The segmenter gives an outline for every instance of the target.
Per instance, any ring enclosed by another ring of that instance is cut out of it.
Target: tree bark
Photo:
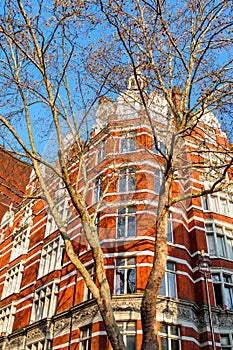
[[[158,336],[158,329],[156,315],[156,311],[157,307],[156,303],[166,266],[167,256],[167,223],[169,207],[168,204],[170,194],[172,178],[169,174],[169,178],[165,179],[162,187],[157,213],[155,239],[155,251],[153,264],[147,284],[143,296],[141,308],[141,316],[143,333],[143,337],[141,350],[155,350],[159,349]]]

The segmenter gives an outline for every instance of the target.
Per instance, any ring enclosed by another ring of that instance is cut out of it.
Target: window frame
[[[134,131],[126,131],[121,133],[120,138],[119,149],[119,153],[127,153],[136,151],[136,130],[132,130]]]
[[[99,201],[103,191],[102,192],[103,188],[103,181],[101,177],[97,177],[99,178],[95,179],[93,191],[93,204],[97,203]]]
[[[4,333],[7,335],[11,333],[13,328],[14,321],[16,310],[16,302],[11,302],[10,304],[4,305],[4,306],[0,308],[0,334]]]
[[[214,269],[215,270],[211,271],[212,275],[212,279],[214,294],[215,305],[220,307],[222,308],[223,307],[229,310],[233,310],[233,275],[231,272]],[[218,303],[219,300],[216,299],[221,299],[221,303]],[[230,303],[229,305],[228,301],[230,297]],[[221,295],[219,297],[219,293],[220,291]],[[226,293],[227,290],[229,294]]]
[[[26,344],[26,350],[44,350],[45,343],[45,339],[41,340],[39,340],[35,342],[30,344]],[[47,348],[50,349],[50,348],[51,347]]]
[[[229,260],[233,260],[233,228],[231,229],[223,225],[216,224],[215,222],[205,222],[205,228],[208,251],[208,252],[210,256],[216,256],[220,258],[224,258]]]
[[[123,321],[123,320],[121,321],[117,321],[117,324],[123,337],[124,342],[126,346],[127,350],[137,350],[137,332],[136,321],[132,320]],[[128,341],[129,337],[134,338],[134,342],[133,347],[129,348],[129,346]],[[130,324],[134,325],[133,326],[132,329],[128,329]],[[122,328],[121,326],[122,324]]]
[[[30,227],[19,228],[14,234],[14,237],[12,250],[10,260],[11,261],[15,260],[17,258],[22,255],[26,254],[28,250],[30,241]]]
[[[30,323],[33,323],[49,317],[51,317],[55,314],[57,306],[57,303],[59,291],[59,284],[60,280],[59,279],[55,279],[51,282],[47,283],[47,284],[40,287],[35,290],[34,295],[32,309],[31,314]]]
[[[119,170],[118,181],[118,193],[122,193],[135,192],[136,190],[136,166],[131,166],[133,167],[126,167]],[[133,180],[133,183],[130,182]]]
[[[167,350],[171,350],[173,349],[172,345],[172,341],[174,341],[178,342],[178,344],[179,350],[181,350],[181,330],[179,325],[172,324],[163,322],[161,322],[160,325],[160,329],[158,333],[159,336],[161,340],[161,347],[162,345],[162,340],[165,339],[167,340],[166,348]],[[161,327],[163,326],[166,327],[166,332],[161,331]],[[177,334],[174,334],[174,332],[172,332],[172,328],[176,328],[177,330]]]
[[[38,278],[40,278],[56,270],[59,270],[62,266],[63,245],[62,239],[60,235],[59,235],[45,244],[42,248],[40,259],[40,262],[38,272]],[[50,257],[50,259],[48,259],[48,254]],[[50,249],[47,247],[51,246]]]
[[[92,331],[92,325],[87,325],[89,326],[80,327],[80,337],[79,342],[80,346],[80,350],[91,350]]]
[[[171,261],[168,260],[166,266],[165,272],[163,277],[159,293],[159,295],[161,295],[172,298],[177,298],[177,281],[176,274],[177,274],[176,270],[176,266],[175,262]],[[173,265],[173,269],[169,268]]]
[[[24,262],[26,261],[20,261],[20,262],[14,265],[10,268],[8,269],[4,283],[4,286],[1,299],[3,299],[11,295],[19,292],[21,284],[24,267]],[[17,272],[11,275],[9,274],[15,269],[17,269]]]
[[[224,350],[231,350],[233,347],[233,343],[232,334],[231,332],[225,333],[220,332],[220,337],[221,349]],[[228,344],[223,344],[222,340],[223,336],[224,338],[228,338],[229,342]]]
[[[128,207],[124,207],[118,208],[117,214],[116,233],[116,239],[119,239],[132,238],[137,236],[137,220],[136,216],[137,212],[136,210],[136,206],[126,206]],[[131,230],[132,226],[133,228],[131,232]],[[124,232],[123,233],[123,234],[120,233]]]
[[[123,257],[118,257],[115,259],[114,278],[114,294],[116,295],[135,294],[137,289],[137,284],[136,257],[134,256],[133,256],[125,258]],[[133,281],[135,285],[133,290],[129,294],[128,289],[129,291],[131,280],[130,282],[129,278],[132,271],[133,273],[134,280]],[[120,276],[120,275],[123,271],[123,293],[122,290],[122,286],[121,284],[122,280]],[[121,266],[119,264],[122,262]]]

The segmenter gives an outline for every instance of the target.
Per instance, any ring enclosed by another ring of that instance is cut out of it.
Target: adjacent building
[[[142,110],[138,98],[135,79],[131,77],[128,81],[127,90],[119,96],[115,104],[110,98],[102,98],[97,109],[96,125],[85,153],[89,183],[86,200],[91,213],[108,183],[109,189],[100,206],[97,221],[100,242],[104,252],[106,271],[112,294],[112,302],[117,321],[129,350],[139,350],[142,337],[140,314],[141,297],[152,265],[156,211],[163,167],[163,158],[153,145],[152,123],[157,133],[161,150],[165,155],[168,140],[167,129],[169,112],[165,101],[156,94],[151,94],[147,102],[150,108],[151,122]],[[19,207],[11,206],[2,218],[0,229],[0,349],[11,350],[61,350],[111,350],[97,307],[80,274],[69,261],[65,253],[62,240],[45,202],[41,199],[25,199]],[[212,264],[208,281],[216,345],[217,349],[233,349],[232,327],[233,318],[233,192],[229,187],[225,192],[214,193],[205,197],[189,199],[172,207],[169,215],[167,236],[169,256],[157,306],[160,334],[163,350],[203,350],[212,349],[204,276],[199,272],[197,264],[202,250],[210,257]],[[58,180],[52,179],[49,186],[54,194],[61,217],[67,220],[69,234],[80,258],[95,279],[95,273],[91,252],[84,235],[80,219],[72,210],[65,190]],[[196,132],[188,137],[181,151],[180,162],[192,161],[192,157],[199,157],[203,161],[206,152],[189,155],[191,150],[209,147],[221,149],[230,148],[227,139],[214,115],[208,112],[198,124]],[[198,168],[178,177],[174,184],[174,195],[205,189],[222,169],[219,165],[211,172]],[[79,162],[72,147],[69,153],[70,170],[75,179]],[[25,191],[25,196],[38,189],[36,180],[32,172]],[[211,162],[221,165],[221,157],[215,159],[213,151]],[[230,168],[225,175],[231,179],[232,173]],[[141,77],[140,84],[145,83]]]

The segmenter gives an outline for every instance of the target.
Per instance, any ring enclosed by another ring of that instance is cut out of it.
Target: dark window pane
[[[132,335],[127,335],[126,340],[126,344],[127,350],[136,350],[136,336]]]
[[[117,237],[124,237],[125,235],[125,217],[118,217],[117,232]]]
[[[131,236],[136,236],[136,217],[134,216],[130,216],[128,219],[128,236],[133,237]]]
[[[179,350],[179,341],[177,340],[172,339],[171,342],[171,350]]]
[[[125,294],[124,287],[125,281],[124,283],[125,270],[117,270],[116,273],[116,294]]]
[[[131,175],[130,177],[129,175],[128,184],[128,191],[135,191],[136,189],[136,180],[135,175]]]
[[[162,350],[169,350],[168,347],[168,339],[166,338],[161,338],[162,348]]]
[[[128,294],[135,293],[136,291],[136,270],[134,269],[128,269],[127,272],[127,292]]]

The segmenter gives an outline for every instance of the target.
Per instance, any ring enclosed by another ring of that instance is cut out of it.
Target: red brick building
[[[22,201],[22,197],[24,193],[26,187],[29,181],[29,177],[31,172],[31,166],[17,158],[11,153],[4,148],[0,146],[0,208],[0,220],[2,220],[3,216],[8,210],[10,205],[14,211],[19,205]]]
[[[98,220],[99,238],[104,252],[106,271],[112,293],[112,302],[116,318],[129,350],[140,349],[142,334],[140,318],[140,306],[142,294],[152,265],[154,239],[154,225],[164,158],[154,149],[150,122],[141,111],[133,86],[134,80],[130,77],[127,91],[118,97],[116,104],[106,98],[101,100],[97,112],[97,123],[85,155],[88,172],[89,188],[85,200],[92,211],[111,175],[113,167],[118,173],[116,180],[111,182],[108,192],[100,206]],[[0,349],[23,350],[59,349],[70,350],[106,350],[110,348],[102,321],[95,303],[86,287],[80,274],[67,259],[60,236],[43,200],[29,200],[8,214],[8,222],[1,225],[0,302]],[[181,202],[171,208],[168,226],[168,262],[157,306],[160,333],[163,349],[176,350],[212,350],[204,277],[198,270],[197,263],[202,249],[208,254],[212,263],[208,280],[216,345],[217,349],[233,349],[233,221],[233,192],[227,191]],[[194,149],[199,144],[215,147],[229,147],[225,134],[221,130],[215,117],[210,112],[204,116],[204,122],[200,121],[195,135],[190,136],[185,145],[186,149]],[[78,217],[72,213],[68,221],[68,232],[73,241],[80,259],[94,276],[93,260],[82,230],[82,225]],[[191,190],[204,189],[216,174],[207,172],[199,168],[174,184],[174,196]],[[151,95],[151,117],[158,133],[161,151],[166,152],[166,121],[167,108],[162,99]],[[71,210],[63,188],[56,183],[51,183],[61,216],[65,219]],[[71,154],[70,170],[75,176],[79,162]],[[26,193],[32,192],[35,185],[32,174]]]

